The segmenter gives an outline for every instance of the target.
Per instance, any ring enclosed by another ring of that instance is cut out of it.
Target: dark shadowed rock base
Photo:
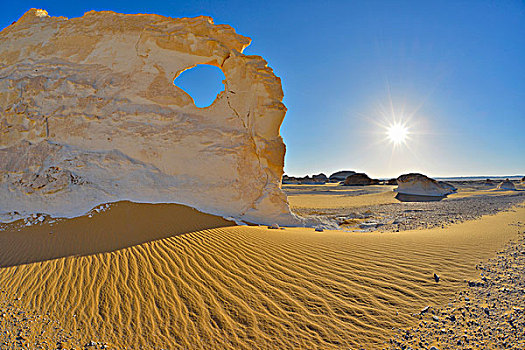
[[[446,197],[447,196],[435,196],[415,195],[399,193],[394,197],[398,200],[402,202],[429,202],[440,201]]]

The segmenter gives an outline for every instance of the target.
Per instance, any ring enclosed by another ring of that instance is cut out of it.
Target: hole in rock
[[[173,81],[175,85],[182,89],[192,97],[196,106],[202,108],[210,106],[216,98],[219,93],[223,91],[225,87],[223,83],[225,76],[221,69],[215,66],[207,65],[197,65],[197,66],[184,71]]]

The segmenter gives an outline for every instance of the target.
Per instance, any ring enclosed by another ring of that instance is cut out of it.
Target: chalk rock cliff
[[[289,210],[286,197],[280,189],[285,147],[278,130],[286,112],[280,80],[261,57],[241,54],[251,39],[237,34],[228,25],[215,25],[210,17],[174,19],[156,15],[128,15],[111,12],[89,12],[79,18],[50,17],[46,11],[33,9],[0,33],[0,221],[9,221],[34,212],[69,217],[82,214],[97,204],[125,199],[140,202],[170,202],[188,205],[207,212],[259,223],[297,224],[298,220]],[[188,94],[172,83],[181,72],[199,64],[218,66],[225,74],[225,89],[208,108],[198,108]]]

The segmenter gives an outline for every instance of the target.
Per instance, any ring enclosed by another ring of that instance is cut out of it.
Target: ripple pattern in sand
[[[513,235],[513,231],[505,224],[497,235],[478,230],[474,223],[465,223],[456,231],[451,229],[399,234],[359,234],[340,232],[317,232],[305,229],[272,230],[256,227],[230,227],[211,229],[163,239],[112,252],[78,257],[69,257],[0,269],[0,280],[5,288],[18,295],[29,306],[59,318],[66,328],[81,330],[88,341],[92,336],[105,340],[119,348],[140,349],[176,348],[187,349],[331,349],[355,347],[379,348],[391,333],[392,327],[402,327],[417,321],[410,315],[429,303],[444,302],[473,272],[475,263],[488,256]],[[437,270],[443,279],[437,285],[431,277]],[[497,225],[507,222],[498,217],[488,217]]]

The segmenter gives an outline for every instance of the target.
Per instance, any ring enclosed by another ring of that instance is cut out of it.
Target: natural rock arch
[[[55,215],[75,215],[101,202],[123,199],[152,202],[172,202],[189,205],[207,212],[263,223],[297,224],[297,220],[290,212],[285,196],[280,188],[285,148],[279,129],[286,112],[280,80],[261,57],[241,54],[251,39],[237,34],[228,25],[215,25],[210,17],[174,19],[156,15],[125,15],[108,11],[100,12],[91,11],[79,18],[49,17],[45,11],[31,9],[20,20],[0,32],[0,72],[4,78],[0,82],[0,108],[4,112],[0,117],[0,173],[5,174],[0,187],[9,199],[1,203],[0,211],[45,212]],[[210,64],[219,67],[225,74],[225,88],[209,108],[198,108],[187,94],[173,84],[174,77],[181,71],[200,64]],[[45,195],[35,191],[29,199],[9,190],[23,173],[37,173],[49,166],[70,172],[84,181],[84,186],[72,185],[69,190],[56,192],[51,206]],[[15,161],[14,157],[23,157],[27,149],[40,156]]]
[[[221,69],[215,66],[202,64],[187,69],[182,72],[180,72],[174,80],[174,84],[188,94],[192,99],[195,105],[199,108],[206,108],[212,105],[216,100],[220,93],[226,90],[223,82],[225,78],[224,74]]]

